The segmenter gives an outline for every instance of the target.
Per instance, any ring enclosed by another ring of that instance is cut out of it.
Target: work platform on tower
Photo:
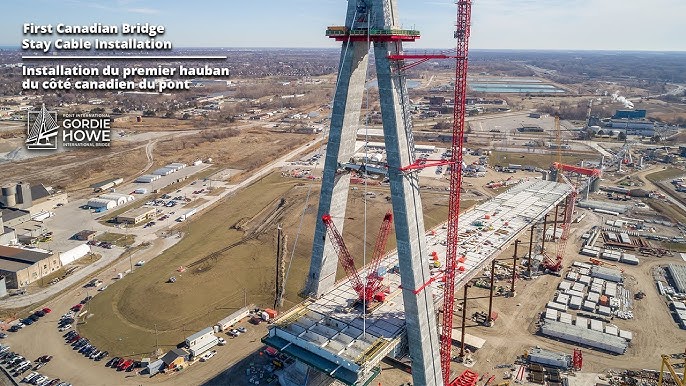
[[[362,385],[375,377],[378,364],[385,356],[398,357],[405,355],[407,343],[405,314],[402,291],[410,291],[416,294],[418,289],[401,288],[398,257],[395,251],[383,257],[380,267],[387,269],[383,284],[389,289],[385,301],[369,311],[364,319],[360,307],[354,306],[359,296],[346,279],[338,282],[333,288],[318,299],[311,299],[283,314],[270,326],[268,335],[262,340],[268,345],[348,385]],[[572,188],[566,184],[535,179],[518,184],[496,197],[460,214],[458,254],[466,257],[458,268],[455,286],[456,290],[462,287],[494,259],[525,229],[542,219],[571,193]],[[445,266],[446,242],[446,229],[440,226],[427,234],[428,248],[438,256],[441,266]],[[431,268],[431,277],[426,278],[427,287],[420,289],[432,291],[434,302],[438,307],[443,298],[441,280],[443,268]],[[433,264],[433,260],[426,260],[425,265]],[[367,272],[363,268],[361,275],[366,276]]]

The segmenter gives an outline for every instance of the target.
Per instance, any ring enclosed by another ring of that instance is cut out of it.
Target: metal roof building
[[[680,293],[686,293],[686,266],[682,265],[670,264],[667,267],[667,271],[668,271],[673,282],[675,287],[675,290]]]
[[[578,326],[552,321],[546,321],[541,328],[541,333],[548,336],[565,340],[571,342],[588,346],[618,354],[624,354],[627,349],[627,343],[625,339],[598,331],[588,329]]]

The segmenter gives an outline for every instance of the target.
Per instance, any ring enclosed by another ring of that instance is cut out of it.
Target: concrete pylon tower
[[[402,54],[402,41],[413,41],[420,36],[417,31],[400,29],[396,0],[349,0],[345,26],[328,28],[327,35],[342,42],[339,73],[334,101],[317,218],[330,214],[337,229],[343,229],[350,179],[350,174],[340,171],[340,165],[349,161],[355,150],[354,146],[359,125],[371,43],[374,51],[391,193],[410,355],[412,360],[413,383],[426,386],[442,385],[438,337],[432,292],[429,286],[417,292],[430,277],[428,270],[428,254],[417,173],[403,173],[400,168],[414,162],[415,157],[406,81],[398,63],[389,59],[389,55]],[[320,219],[316,224],[309,276],[305,291],[308,295],[319,297],[334,286],[338,262],[336,253],[326,233],[325,225]]]

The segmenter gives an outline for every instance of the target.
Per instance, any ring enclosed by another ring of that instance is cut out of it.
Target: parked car
[[[219,337],[218,340],[218,345],[223,346],[224,344],[225,346],[227,342],[223,337]]]
[[[247,331],[248,330],[244,327],[238,327],[237,330],[241,333],[246,333]]]
[[[79,312],[83,307],[83,304],[77,304],[75,305],[70,309],[75,312]]]
[[[34,372],[31,373],[22,379],[22,382],[26,383],[30,383],[33,379],[38,377],[39,375],[38,373]]]
[[[203,362],[207,361],[213,357],[217,353],[216,350],[212,350],[206,353],[201,356],[200,361]]]

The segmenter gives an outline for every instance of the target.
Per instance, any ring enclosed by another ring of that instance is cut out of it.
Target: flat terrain
[[[155,345],[155,325],[160,346],[166,349],[174,346],[196,331],[213,324],[248,302],[267,307],[273,304],[275,276],[275,231],[277,224],[282,224],[288,237],[288,257],[293,256],[286,288],[285,308],[288,308],[302,300],[299,296],[307,273],[316,212],[319,183],[284,178],[278,173],[273,173],[221,203],[210,211],[177,226],[184,234],[183,240],[141,268],[117,282],[90,302],[88,321],[77,329],[99,346],[107,348],[110,352],[143,355],[152,351]],[[350,241],[349,249],[361,262],[364,215],[364,200],[368,201],[367,210],[369,233],[366,250],[371,254],[380,220],[391,205],[386,199],[387,193],[377,192],[375,198],[365,197],[359,189],[350,192],[344,237]],[[428,193],[423,196],[426,227],[432,227],[447,219],[447,196],[443,193]],[[300,220],[308,194],[309,199],[302,227],[293,253]],[[394,241],[389,241],[388,250],[395,247]],[[168,283],[171,276],[177,278],[175,283]],[[345,272],[339,268],[339,277]]]

